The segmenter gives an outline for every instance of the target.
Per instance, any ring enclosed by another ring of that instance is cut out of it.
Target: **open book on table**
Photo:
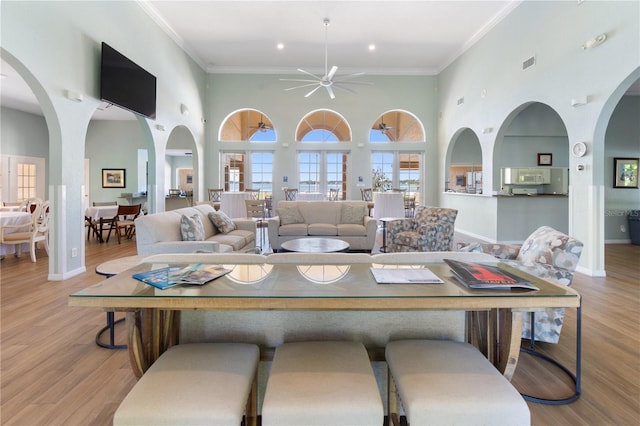
[[[232,270],[217,265],[197,264],[185,266],[169,266],[145,272],[133,274],[133,278],[160,289],[164,289],[184,284],[189,285],[202,285],[228,273]]]
[[[469,288],[478,289],[500,289],[505,290],[513,288],[519,288],[531,290],[539,290],[531,282],[508,272],[495,265],[465,262],[451,259],[443,259],[449,266],[455,278]]]

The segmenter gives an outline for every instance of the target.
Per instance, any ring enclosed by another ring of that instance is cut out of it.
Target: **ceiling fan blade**
[[[344,81],[352,78],[361,76],[366,74],[363,72],[357,72],[359,73],[354,73],[342,76],[336,78],[335,81]]]
[[[305,95],[304,97],[308,97],[312,95],[314,93],[321,87],[322,87],[321,85],[317,85],[317,87],[316,87]]]
[[[349,92],[353,94],[358,94],[355,91],[342,85],[343,84],[336,83],[334,82],[332,86],[345,91]]]
[[[323,79],[319,76],[312,73],[299,68],[296,70],[298,71],[305,74],[313,77],[318,80],[322,80]]]
[[[281,78],[280,81],[290,81],[301,82],[318,83],[318,80],[304,79],[295,79]]]
[[[328,73],[326,77],[327,80],[331,81],[336,73],[339,67],[335,66],[334,65]]]
[[[314,83],[303,84],[305,85],[300,85],[284,89],[286,91],[288,91],[301,88],[314,86],[318,85],[319,86],[318,82],[312,82]]]
[[[331,99],[335,99],[335,95],[333,91],[331,86],[325,86],[328,93]]]

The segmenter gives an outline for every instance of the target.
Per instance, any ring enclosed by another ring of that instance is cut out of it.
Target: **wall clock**
[[[573,155],[577,157],[581,157],[585,155],[587,150],[586,144],[583,142],[576,142],[572,147],[572,151]]]

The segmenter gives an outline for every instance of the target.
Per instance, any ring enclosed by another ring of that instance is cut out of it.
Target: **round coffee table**
[[[298,239],[290,240],[282,243],[281,248],[286,251],[294,252],[313,253],[326,253],[347,251],[349,248],[349,243],[342,240],[330,238],[300,238]]]

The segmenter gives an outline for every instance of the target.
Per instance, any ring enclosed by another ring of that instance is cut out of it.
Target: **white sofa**
[[[212,252],[221,252],[244,251],[255,247],[256,223],[250,219],[233,219],[236,229],[226,234],[220,233],[210,220],[208,214],[215,211],[211,205],[206,204],[142,216],[135,220],[137,249],[139,255],[147,255],[167,253],[192,253],[197,251]],[[203,224],[205,236],[203,241],[183,241],[181,236],[180,223],[181,215],[192,216],[198,213]]]
[[[276,216],[268,219],[268,234],[270,243],[275,253],[284,241],[307,237],[319,237],[340,239],[349,243],[351,250],[371,251],[374,245],[376,230],[376,221],[368,215],[367,202],[361,201],[280,201],[275,212]]]

